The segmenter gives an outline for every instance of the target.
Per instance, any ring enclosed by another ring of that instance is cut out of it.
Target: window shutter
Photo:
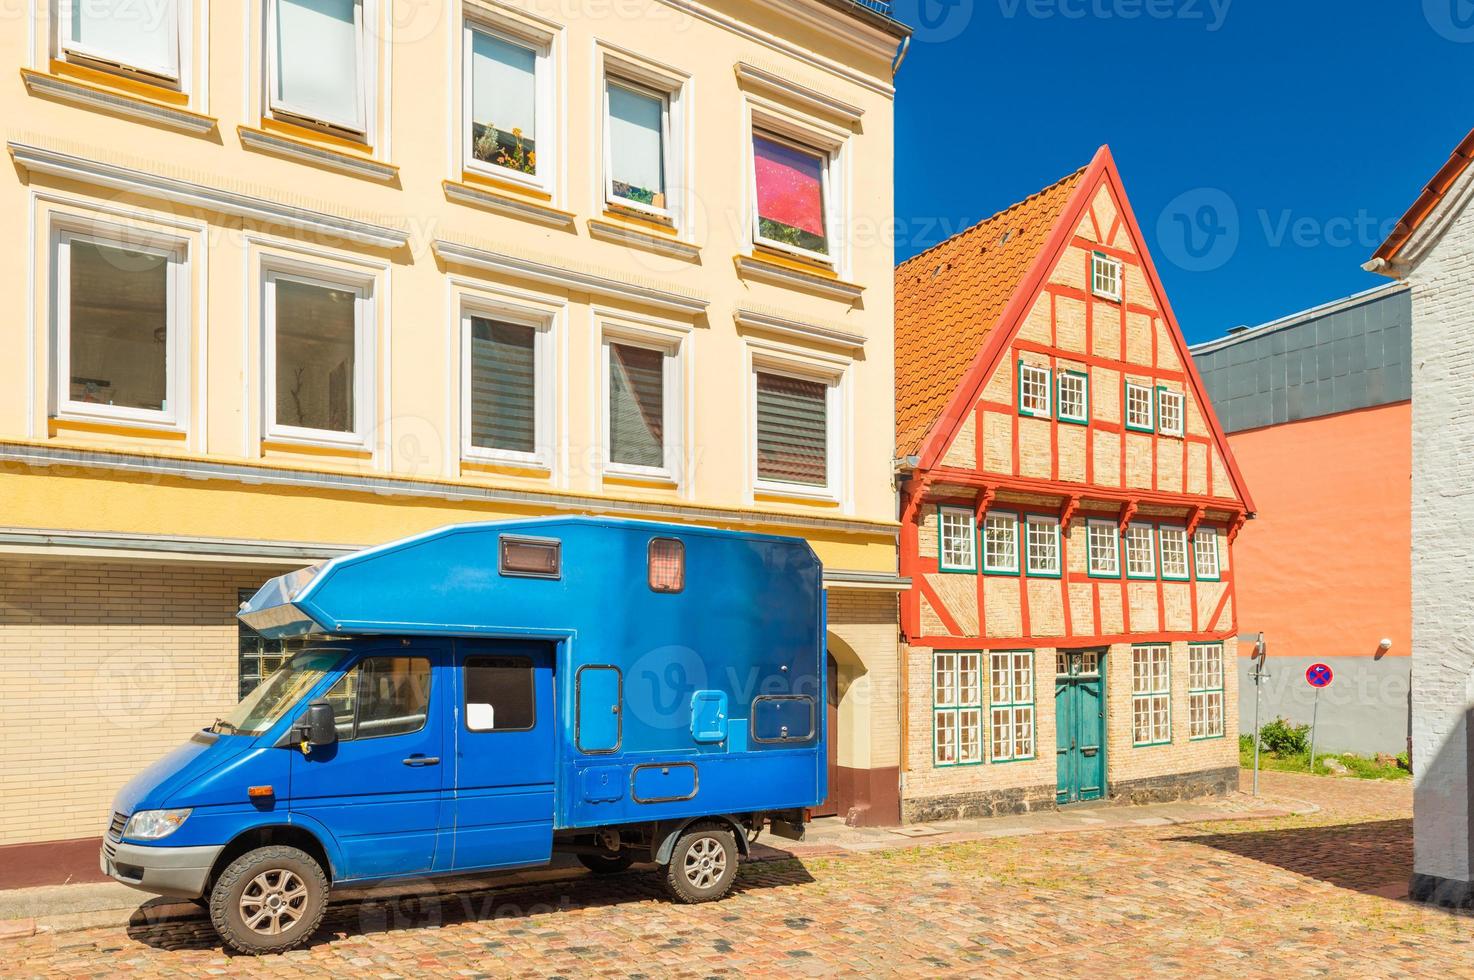
[[[609,347],[610,378],[609,416],[610,460],[615,463],[652,467],[664,467],[663,418],[663,372],[665,355],[660,351],[612,343]]]
[[[164,0],[160,3],[141,3],[136,0],[74,0],[70,8],[69,42],[83,53],[174,79],[178,74],[178,43],[177,10],[175,0]]]
[[[321,121],[361,131],[360,104],[362,84],[358,22],[360,0],[277,0],[276,33],[277,72],[275,98],[282,108]]]
[[[536,404],[535,327],[499,322],[477,317],[471,320],[471,441],[473,446],[531,454],[536,451]]]
[[[817,486],[827,486],[827,387],[824,383],[762,373],[757,374],[757,468],[761,480]]]

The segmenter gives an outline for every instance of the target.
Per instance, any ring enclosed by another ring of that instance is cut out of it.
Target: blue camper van
[[[595,873],[621,872],[635,862],[655,862],[672,897],[682,902],[714,901],[730,889],[739,859],[760,830],[795,838],[827,790],[823,724],[824,614],[820,563],[804,540],[625,520],[552,518],[450,526],[274,578],[241,608],[240,619],[269,638],[302,638],[302,648],[234,708],[132,780],[116,796],[100,859],[106,874],[144,891],[202,901],[223,941],[241,952],[262,953],[295,948],[314,933],[332,887],[540,865],[569,852]]]

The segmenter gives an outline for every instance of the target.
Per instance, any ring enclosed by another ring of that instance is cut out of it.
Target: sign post
[[[1262,681],[1269,675],[1263,670],[1266,653],[1266,646],[1264,634],[1261,630],[1258,635],[1253,654],[1254,670],[1252,676],[1255,686],[1254,737],[1254,756],[1252,782],[1252,795],[1257,797],[1259,786],[1260,736],[1260,709]]]
[[[1307,683],[1315,689],[1315,696],[1312,717],[1310,749],[1310,772],[1314,773],[1314,764],[1316,752],[1316,729],[1318,717],[1318,707],[1320,691],[1331,684],[1333,677],[1333,673],[1330,667],[1322,662],[1312,663],[1307,669],[1306,674]]]

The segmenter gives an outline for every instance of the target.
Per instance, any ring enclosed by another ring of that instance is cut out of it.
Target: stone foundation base
[[[909,799],[902,800],[902,823],[916,823],[1020,814],[1035,811],[1056,809],[1056,788],[1052,786],[1034,786]]]
[[[1111,801],[1129,805],[1169,802],[1209,796],[1221,796],[1237,790],[1239,786],[1239,767],[1234,767],[1173,774],[1134,780],[1112,782],[1109,789]]]
[[[1415,872],[1411,877],[1409,885],[1409,896],[1412,900],[1449,908],[1474,909],[1474,882],[1454,880]]]

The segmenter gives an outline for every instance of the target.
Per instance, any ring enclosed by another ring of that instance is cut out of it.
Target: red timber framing
[[[1231,544],[1254,506],[1191,358],[1108,149],[1102,147],[1089,166],[942,410],[922,440],[902,492],[901,570],[914,584],[902,601],[902,633],[912,646],[975,650],[1221,639],[1237,635]],[[942,572],[935,538],[938,506],[968,508],[977,520],[975,611],[953,572]],[[1017,516],[1018,573],[991,574],[985,567],[984,520],[993,511]],[[1059,520],[1059,576],[1028,574],[1026,519],[1031,514]],[[1024,359],[1050,371],[1050,418],[1031,417],[1019,412],[1019,362]],[[1088,569],[1088,522],[1105,520],[1118,525],[1117,576],[1092,575]],[[1152,526],[1154,574],[1148,578],[1128,577],[1124,533],[1135,521]],[[1085,374],[1088,387],[1087,422],[1061,421],[1056,402],[1062,369]],[[1188,576],[1163,580],[1159,527],[1186,531]],[[1151,390],[1153,422],[1150,433],[1127,427],[1124,383],[1128,377]],[[1095,253],[1120,262],[1118,302],[1094,291],[1091,267]],[[1200,579],[1195,559],[1194,531],[1217,531],[1219,573]],[[1160,386],[1182,394],[1181,435],[1160,432]],[[953,449],[966,428],[972,432],[972,460]],[[1048,425],[1048,469],[1040,464],[1041,425]],[[1060,335],[1065,306],[1072,312],[1070,347]],[[1114,393],[1095,391],[1101,378],[1116,379]],[[1062,466],[1064,436],[1073,448],[1069,467]],[[1033,426],[1031,448],[1024,447],[1023,426]],[[1143,318],[1150,336],[1149,352],[1140,333]],[[1047,343],[1040,312],[1047,309]],[[989,588],[997,579],[1018,584]],[[1033,330],[1021,337],[1030,314]]]

